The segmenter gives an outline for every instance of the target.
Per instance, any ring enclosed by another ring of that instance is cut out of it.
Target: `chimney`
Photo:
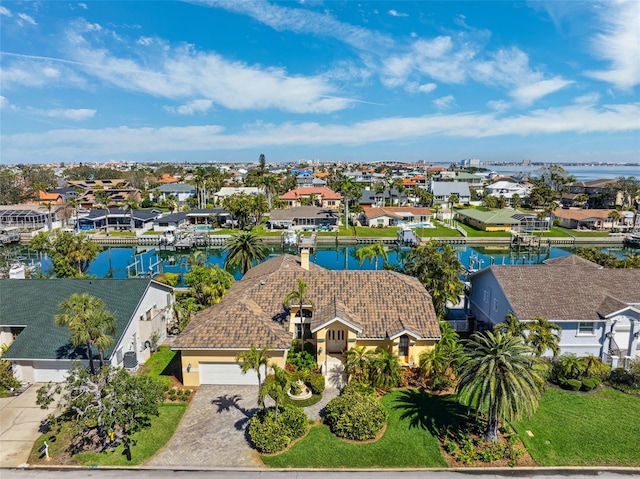
[[[301,248],[300,251],[300,263],[302,268],[306,270],[309,270],[309,266],[310,250],[309,248]]]

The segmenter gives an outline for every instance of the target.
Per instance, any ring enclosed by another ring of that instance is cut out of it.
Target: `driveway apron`
[[[264,467],[257,452],[250,447],[246,431],[249,420],[258,409],[257,401],[258,386],[201,385],[195,394],[173,437],[166,446],[147,462],[148,466],[165,467],[187,466],[192,467]]]

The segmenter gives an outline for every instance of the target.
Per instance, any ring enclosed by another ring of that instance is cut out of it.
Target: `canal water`
[[[159,272],[183,274],[189,271],[188,258],[194,253],[161,251],[151,247],[112,247],[104,249],[89,267],[88,274],[100,278],[110,277],[115,278],[124,278],[136,276],[147,276],[151,271],[155,277]],[[502,265],[519,264],[537,264],[547,259],[572,254],[573,247],[556,247],[517,251],[507,246],[495,246],[485,247],[465,245],[454,246],[464,268],[479,269],[492,264]],[[333,270],[373,270],[375,266],[373,261],[365,261],[361,266],[355,255],[356,245],[341,245],[337,247],[318,248],[311,256],[311,261],[323,267]],[[44,274],[52,270],[51,260],[22,248],[18,254],[26,264],[40,262]],[[205,254],[207,264],[223,266],[225,258],[225,254],[221,247],[200,248]],[[408,248],[398,248],[390,246],[387,251],[389,264],[403,265]],[[619,257],[635,251],[620,247],[593,245],[602,251],[612,253]],[[270,255],[286,253],[296,254],[296,249],[277,247],[270,248]],[[241,277],[240,272],[235,272],[236,280]],[[379,260],[378,268],[382,269],[382,261]]]

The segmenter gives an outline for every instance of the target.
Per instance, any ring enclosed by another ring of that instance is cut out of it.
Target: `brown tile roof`
[[[543,263],[550,266],[566,266],[570,265],[574,266],[576,265],[601,269],[602,267],[596,263],[585,259],[580,257],[574,254],[569,254],[571,255],[562,256],[545,260]]]
[[[553,211],[553,215],[556,217],[561,218],[577,220],[584,220],[590,218],[607,219],[609,214],[614,210],[608,209],[570,209],[558,208]]]
[[[429,216],[432,214],[430,208],[420,207],[377,207],[373,208],[365,208],[364,211],[365,216],[370,219],[382,216],[389,216],[401,219],[405,217],[397,213],[409,213],[415,216]]]
[[[301,187],[291,190],[279,197],[283,200],[293,200],[301,198],[307,196],[313,196],[317,195],[321,196],[325,200],[338,200],[343,199],[341,195],[328,188],[322,187]]]
[[[546,265],[518,266],[494,266],[477,274],[492,273],[498,281],[517,317],[522,320],[529,320],[538,314],[553,321],[568,320],[595,320],[620,309],[620,305],[640,303],[640,269],[597,269],[590,266],[576,266],[550,267]]]
[[[387,334],[391,336],[404,330],[408,330],[424,338],[440,338],[440,332],[430,295],[417,279],[390,271],[330,271],[311,263],[310,270],[302,269],[297,258],[289,255],[282,255],[267,261],[253,268],[239,281],[230,290],[220,303],[198,313],[175,341],[174,349],[187,349],[247,348],[253,345],[270,345],[276,349],[287,349],[293,337],[288,328],[288,314],[282,302],[286,293],[295,288],[298,278],[308,284],[307,295],[312,301],[318,316],[313,322],[316,326],[326,320],[340,317],[362,329],[358,336],[362,338],[384,338]]]

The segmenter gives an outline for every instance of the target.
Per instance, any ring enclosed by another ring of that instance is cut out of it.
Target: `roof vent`
[[[261,280],[260,283],[261,286],[263,286],[267,283],[266,282],[265,280]]]

